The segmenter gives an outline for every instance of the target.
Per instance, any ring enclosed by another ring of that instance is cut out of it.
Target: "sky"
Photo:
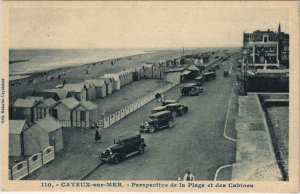
[[[141,3],[136,4],[123,2],[118,4],[111,2],[106,3],[100,3],[93,6],[60,6],[51,6],[10,8],[9,15],[9,47],[12,48],[159,48],[182,47],[240,47],[242,43],[243,32],[252,32],[257,29],[266,30],[268,29],[277,31],[279,21],[283,32],[289,32],[288,20],[288,9],[271,8],[263,9],[259,8],[220,6],[205,6],[201,3],[187,3],[180,6],[176,5],[176,2],[151,4]]]

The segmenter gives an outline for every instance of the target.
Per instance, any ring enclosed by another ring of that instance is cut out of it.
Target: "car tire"
[[[180,111],[180,116],[183,116],[184,112],[182,108]]]
[[[112,159],[112,160],[114,164],[118,164],[120,162],[120,158],[118,156],[114,156]]]
[[[174,121],[169,121],[168,124],[169,129],[170,128],[174,126]]]
[[[155,127],[154,126],[150,126],[149,131],[150,133],[154,133],[155,131]]]
[[[142,145],[140,145],[138,149],[139,153],[142,154],[144,153],[144,146]]]

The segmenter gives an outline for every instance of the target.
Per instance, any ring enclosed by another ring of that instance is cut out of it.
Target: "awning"
[[[181,75],[187,75],[191,73],[192,72],[188,70],[184,70],[186,71],[181,72]]]

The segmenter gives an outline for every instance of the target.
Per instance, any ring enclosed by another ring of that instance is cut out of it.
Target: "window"
[[[80,121],[85,121],[86,119],[86,115],[85,111],[80,111]]]
[[[263,42],[268,42],[268,37],[266,36],[264,36],[263,40],[265,41]]]

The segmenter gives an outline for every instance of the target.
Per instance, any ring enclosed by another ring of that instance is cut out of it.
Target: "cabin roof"
[[[28,124],[27,121],[23,120],[9,120],[9,134],[21,134],[24,128],[25,124],[29,125]]]
[[[35,99],[17,99],[13,105],[13,107],[17,107],[30,108],[34,106],[36,102]]]

